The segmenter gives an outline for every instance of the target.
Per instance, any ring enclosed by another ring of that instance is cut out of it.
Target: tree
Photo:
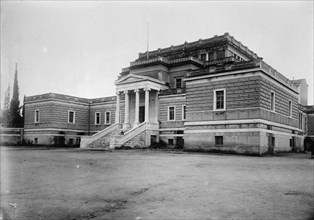
[[[8,117],[9,119],[10,103],[10,95],[11,97],[10,90],[10,85],[9,83],[7,90],[5,91],[5,95],[4,99],[3,108],[1,114],[2,112],[1,118],[2,116],[1,120],[2,124],[6,127],[7,126],[9,122],[9,121]]]
[[[15,127],[23,127],[23,119],[21,115],[21,110],[19,98],[19,93],[18,80],[18,76],[17,63],[16,65],[15,74],[13,88],[13,93],[12,98],[10,104],[9,117],[8,117],[10,125],[10,126]]]

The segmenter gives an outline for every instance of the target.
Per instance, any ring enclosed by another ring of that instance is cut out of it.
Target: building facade
[[[41,136],[44,143],[55,143],[58,135],[64,138],[67,143],[80,143],[81,148],[114,148],[123,146],[138,147],[145,147],[162,142],[170,147],[177,146],[189,150],[213,151],[260,155],[277,151],[302,150],[306,131],[306,114],[304,105],[307,105],[307,85],[305,80],[289,80],[262,60],[262,59],[227,33],[223,35],[188,43],[139,54],[139,58],[130,63],[129,67],[123,68],[115,83],[116,89],[116,96],[97,99],[86,99],[55,94],[47,94],[25,98],[26,121],[25,126],[25,137],[33,140],[38,143]]]

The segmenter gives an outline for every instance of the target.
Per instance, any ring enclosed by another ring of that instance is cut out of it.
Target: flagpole
[[[149,20],[147,20],[147,51],[146,56],[147,54],[147,60],[149,57]]]

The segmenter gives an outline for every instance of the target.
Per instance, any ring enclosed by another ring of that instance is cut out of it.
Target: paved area
[[[101,151],[85,151],[78,149],[55,149],[43,148],[37,149],[1,147],[1,209],[5,218],[14,219],[14,208],[8,204],[17,203],[16,219],[98,219],[238,219],[314,219],[314,193],[314,160],[309,159],[310,154],[284,154],[272,157],[257,157],[196,153],[155,151],[149,150],[129,150],[109,152]]]

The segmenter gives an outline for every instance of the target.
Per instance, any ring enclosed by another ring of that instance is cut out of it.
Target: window
[[[168,139],[168,145],[174,145],[174,143],[173,139]]]
[[[215,136],[215,146],[223,146],[223,136]]]
[[[73,111],[68,111],[68,123],[74,124],[75,122],[75,112]]]
[[[182,107],[182,120],[186,120],[186,107],[184,104]]]
[[[218,90],[214,90],[214,110],[225,110],[226,108],[226,90],[224,89],[220,89]]]
[[[289,110],[289,116],[292,117],[292,102],[290,101],[288,102]]]
[[[178,78],[176,79],[175,80],[175,85],[177,89],[183,88],[182,87],[182,78]]]
[[[215,59],[214,54],[214,52],[210,52],[209,55],[209,60],[211,61]]]
[[[299,128],[302,129],[303,129],[303,117],[302,113],[299,113]]]
[[[38,144],[38,138],[34,138],[34,144]]]
[[[175,107],[168,107],[168,121],[174,121],[175,119]]]
[[[270,103],[271,101],[270,105],[270,109],[271,111],[275,111],[275,93],[273,92],[271,92]]]
[[[111,113],[109,112],[105,112],[105,124],[110,124],[111,123],[111,119],[110,121],[111,117]]]
[[[205,54],[201,54],[200,58],[202,61],[206,61],[206,54],[204,53]]]
[[[224,58],[225,56],[225,51],[221,50],[223,51],[218,51],[217,54],[217,59]]]
[[[39,123],[39,119],[40,113],[39,115],[39,110],[35,110],[35,117],[34,121],[35,123]]]
[[[98,125],[100,124],[100,112],[96,112],[95,115],[95,124]]]
[[[74,142],[72,138],[70,138],[69,141],[69,145],[73,145]]]

